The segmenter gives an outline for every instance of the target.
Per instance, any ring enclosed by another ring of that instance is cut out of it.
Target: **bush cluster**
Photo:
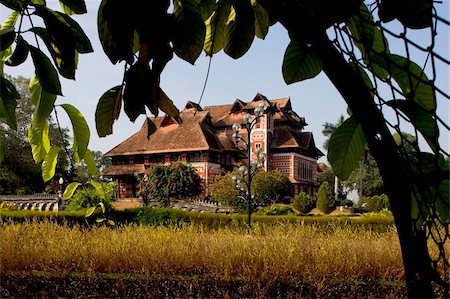
[[[368,197],[364,198],[364,201],[365,205],[369,211],[370,212],[378,212],[384,209],[389,209],[390,207],[389,202],[389,198],[384,194],[380,195],[376,195],[371,197]]]
[[[332,189],[328,183],[329,182],[323,182],[319,188],[317,196],[317,207],[318,209],[326,214],[328,214],[335,210],[336,204],[333,194],[333,193]]]
[[[193,166],[187,163],[178,161],[168,164],[155,164],[148,167],[142,177],[138,177],[139,181],[138,187],[140,191],[139,194],[143,199],[145,204],[149,201],[155,201],[160,202],[163,206],[168,206],[172,198],[181,197],[192,197],[200,195],[203,190],[203,184],[202,180]]]
[[[101,197],[96,189],[88,184],[80,188],[78,188],[73,197],[68,200],[66,208],[67,211],[76,211],[92,207],[96,207],[102,201],[107,210],[111,209],[112,206],[114,191],[116,184],[115,182],[110,182],[108,183],[102,183],[102,187],[104,192],[104,198]]]
[[[308,213],[314,208],[316,203],[312,197],[304,192],[300,192],[299,194],[294,197],[293,203],[293,207],[299,212],[303,214],[307,214]]]

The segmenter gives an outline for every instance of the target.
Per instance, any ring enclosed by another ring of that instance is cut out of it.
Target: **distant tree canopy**
[[[250,48],[255,37],[264,39],[271,25],[278,23],[285,28],[291,40],[283,58],[282,75],[287,84],[313,78],[323,71],[345,100],[351,115],[332,135],[329,142],[328,158],[336,175],[344,181],[358,165],[361,156],[367,146],[377,163],[396,223],[405,267],[409,297],[433,297],[432,280],[449,290],[450,266],[444,244],[450,238],[447,228],[442,239],[434,240],[440,253],[435,257],[428,253],[427,230],[440,231],[449,226],[449,164],[444,162],[449,150],[439,144],[439,124],[448,132],[448,119],[437,112],[437,103],[448,99],[447,82],[441,85],[440,75],[449,69],[448,53],[438,53],[435,41],[442,36],[437,33],[442,28],[449,29],[450,23],[438,14],[441,3],[428,0],[407,1],[379,0],[367,4],[361,0],[330,1],[324,0],[275,1],[271,0],[172,0],[138,1],[102,0],[98,14],[98,31],[103,50],[113,64],[125,61],[123,80],[102,95],[96,108],[96,128],[99,136],[111,135],[113,124],[118,118],[123,104],[126,115],[133,121],[148,110],[155,115],[160,110],[176,118],[179,112],[160,86],[161,73],[174,54],[193,65],[203,50],[209,57],[222,50],[233,59],[241,58]],[[74,80],[79,54],[93,52],[92,44],[71,15],[86,13],[85,0],[60,0],[63,13],[52,10],[42,1],[7,0],[0,3],[12,12],[0,27],[0,116],[11,129],[17,130],[16,105],[20,96],[16,88],[3,74],[3,65],[18,66],[30,56],[37,71],[30,81],[31,101],[35,106],[28,136],[35,162],[41,165],[44,182],[54,178],[57,157],[62,147],[50,146],[48,134],[48,117],[55,107],[66,112],[71,121],[74,140],[72,147],[76,161],[85,161],[91,173],[96,172],[95,162],[88,148],[90,131],[84,118],[73,105],[54,103],[62,90],[59,76]],[[404,137],[400,146],[393,140],[392,130],[401,134],[404,126],[413,128],[415,136],[421,136],[432,152],[425,152],[419,143],[413,145],[414,153],[405,150],[409,142]],[[429,40],[422,39],[420,47],[412,38],[416,29],[427,29]],[[398,51],[390,47],[390,40],[398,40],[402,48]],[[149,135],[154,128],[149,120]],[[4,157],[3,146],[0,150],[0,158]],[[398,26],[389,25],[395,19]],[[443,265],[443,272],[435,265]],[[44,44],[49,54],[43,52]]]

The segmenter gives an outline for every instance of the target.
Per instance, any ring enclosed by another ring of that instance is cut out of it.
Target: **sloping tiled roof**
[[[167,123],[163,121],[165,117],[159,117],[151,119],[157,128],[157,130],[147,138],[148,125],[146,120],[138,132],[108,152],[106,156],[128,155],[135,154],[146,154],[172,152],[193,151],[214,149],[221,150],[222,146],[218,138],[211,128],[201,123],[206,119],[208,112],[200,111],[195,113],[192,111],[180,112],[180,123],[172,123],[166,126],[162,126]]]

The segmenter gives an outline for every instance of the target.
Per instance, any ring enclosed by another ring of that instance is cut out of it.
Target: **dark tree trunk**
[[[328,77],[343,97],[355,117],[361,124],[367,140],[369,148],[376,161],[380,171],[386,191],[389,197],[392,210],[399,237],[408,292],[408,297],[421,298],[434,297],[431,285],[432,271],[425,233],[421,231],[415,231],[411,217],[411,190],[407,171],[401,161],[396,144],[383,118],[362,78],[336,49],[326,35],[325,31],[317,32],[308,35],[308,42],[322,59],[323,65],[323,70]],[[260,4],[267,10],[269,14],[281,23],[287,30],[292,40],[301,43],[305,43],[304,29],[298,21],[300,13],[289,7],[289,2],[283,2],[267,0],[259,0]],[[315,27],[312,23],[311,28]]]

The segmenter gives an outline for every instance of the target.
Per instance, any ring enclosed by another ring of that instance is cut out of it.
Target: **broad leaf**
[[[147,125],[147,140],[157,129],[155,125],[151,119],[147,117],[146,119]]]
[[[87,209],[85,216],[85,218],[87,218],[91,216],[94,212],[96,208],[97,207],[89,207],[91,208]]]
[[[213,13],[216,9],[217,7],[217,3],[216,5],[215,0],[197,0],[201,15],[203,20],[205,21],[209,18],[210,18]]]
[[[179,111],[173,103],[164,92],[161,88],[159,88],[160,92],[160,96],[157,102],[158,107],[164,112],[168,115],[172,117],[177,118],[179,117]]]
[[[73,146],[74,152],[76,157],[80,160],[84,158],[86,153],[89,142],[90,136],[90,131],[86,121],[84,117],[79,110],[78,110],[73,106],[69,104],[61,104],[60,106],[65,110],[69,117],[71,121],[73,129],[73,140],[74,138]]]
[[[101,183],[98,183],[100,182],[90,180],[90,181],[86,182],[89,184],[93,187],[94,187],[96,191],[98,196],[102,199],[105,199],[105,192]]]
[[[225,27],[229,17],[231,8],[232,0],[219,0],[217,4],[217,8],[211,16],[205,21],[206,29],[205,42],[204,46],[204,50],[209,57],[216,53],[223,49],[224,45],[225,35]]]
[[[79,24],[69,16],[58,12],[58,13],[66,22],[69,26],[75,39],[75,48],[78,52],[83,54],[86,53],[90,53],[94,51],[92,47],[91,43],[89,39]]]
[[[50,142],[48,134],[48,124],[46,120],[36,125],[32,124],[29,128],[28,133],[28,137],[30,145],[32,149],[32,153],[35,163],[41,162],[45,157],[50,149]]]
[[[5,62],[6,65],[11,66],[17,66],[23,63],[27,59],[29,51],[28,44],[22,37],[23,36],[19,35],[16,42],[16,47],[13,53],[9,59]]]
[[[200,10],[195,0],[174,0],[175,31],[173,39],[175,53],[181,58],[192,64],[196,61],[202,51],[205,39],[206,30],[204,22],[202,18]]]
[[[255,18],[252,6],[251,5],[250,0],[234,0],[234,4],[232,8],[225,28],[224,51],[226,53],[231,57],[235,59],[239,58],[247,52],[253,42],[255,34]]]
[[[7,7],[13,10],[17,11],[21,11],[22,9],[22,7],[19,1],[15,0],[0,0],[0,4],[2,4]]]
[[[364,151],[366,144],[366,139],[361,125],[357,119],[353,116],[345,120],[335,131],[329,140],[328,151],[328,159],[332,166],[334,174],[343,180],[346,180],[354,169],[358,166],[359,160]]]
[[[415,102],[421,106],[427,111],[432,112],[436,110],[436,100],[433,88],[432,82],[430,82],[421,67],[406,58],[396,55],[390,54],[385,55],[375,55],[371,57],[372,62],[376,64],[389,72],[392,77],[397,83],[402,90],[406,98]]]
[[[74,13],[77,14],[83,14],[87,12],[86,5],[84,0],[59,0],[59,1],[64,12],[70,15]]]
[[[53,178],[55,174],[55,170],[57,162],[58,155],[62,148],[58,147],[52,147],[47,154],[44,159],[42,165],[42,175],[44,182],[46,182]]]
[[[89,174],[93,176],[97,176],[97,167],[96,162],[90,150],[87,150],[84,156],[84,160],[87,166]]]
[[[103,202],[99,202],[98,204],[101,208],[103,214],[104,214],[106,210],[105,207],[104,203]]]
[[[76,190],[81,184],[77,182],[72,182],[66,187],[64,192],[63,195],[63,199],[66,200],[70,199],[72,197]]]
[[[97,132],[100,137],[104,137],[113,133],[113,125],[114,121],[118,119],[120,112],[122,100],[122,86],[115,86],[103,94],[98,102],[95,114],[95,119]]]
[[[411,122],[414,126],[423,136],[434,153],[437,154],[439,153],[439,131],[437,123],[432,113],[425,111],[422,107],[411,101],[399,100],[394,100],[386,103],[390,106],[401,111],[409,118]]]
[[[16,35],[14,28],[10,28],[6,29],[1,29],[0,32],[0,51],[3,51],[10,47],[13,42],[14,42]]]
[[[157,115],[158,111],[156,104],[159,97],[159,92],[158,79],[150,69],[148,64],[139,60],[133,65],[130,68],[127,72],[125,78],[126,83],[123,94],[124,110],[131,122],[134,122],[138,116],[145,113],[145,104],[153,114]]]
[[[62,95],[61,89],[61,85],[59,79],[58,74],[51,62],[48,58],[42,51],[38,49],[33,46],[29,45],[29,49],[36,69],[36,75],[39,80],[43,90],[49,93],[57,95]]]
[[[433,1],[429,0],[413,1],[382,0],[379,5],[379,9],[378,11],[380,19],[384,22],[389,22],[396,18],[405,26],[410,28],[417,29],[421,29],[433,26],[432,25],[433,19],[432,15],[433,7]]]
[[[44,6],[35,5],[36,9],[35,14],[42,18],[46,26],[46,30],[48,33],[40,36],[44,41],[61,75],[69,79],[75,79],[76,61],[76,40],[71,29],[72,25],[67,22],[66,19],[72,20],[69,16],[52,10]],[[32,28],[34,33],[36,29]]]
[[[310,47],[293,42],[291,42],[285,52],[283,61],[282,70],[284,79],[287,84],[290,84],[317,76],[321,72],[322,68],[322,62],[319,56],[318,56],[312,51]]]
[[[43,91],[39,81],[37,77],[34,75],[30,81],[29,86],[31,93],[31,100],[32,104],[36,106],[32,119],[32,124],[37,127],[44,122],[46,122],[50,115],[54,107],[54,104],[56,100],[56,95]]]
[[[264,40],[269,30],[270,21],[269,20],[269,16],[266,10],[254,0],[252,0],[252,4],[254,12],[255,18],[255,34],[257,37]]]
[[[132,49],[130,45],[134,39],[135,29],[132,25],[132,21],[133,15],[128,15],[123,12],[123,2],[119,1],[106,0],[102,0],[99,8],[97,22],[97,26],[99,33],[99,38],[105,53],[113,64],[115,64],[119,61],[124,60],[131,64],[134,62]]]
[[[1,25],[0,28],[0,30],[4,30],[9,28],[13,28],[15,25],[17,21],[20,14],[18,11],[14,11],[9,15]]]
[[[17,123],[16,112],[15,110],[17,106],[17,102],[16,100],[21,98],[14,85],[6,79],[0,76],[0,118],[5,118],[6,122],[11,129],[16,130],[17,128]]]
[[[373,63],[372,62],[371,56],[380,53],[387,54],[390,52],[388,42],[379,28],[374,22],[372,13],[370,13],[365,3],[361,3],[359,13],[351,17],[347,22],[347,24],[351,32],[352,37],[355,42],[355,44],[361,52],[365,64],[369,66],[378,77],[384,80],[388,77],[388,72],[384,69]]]

